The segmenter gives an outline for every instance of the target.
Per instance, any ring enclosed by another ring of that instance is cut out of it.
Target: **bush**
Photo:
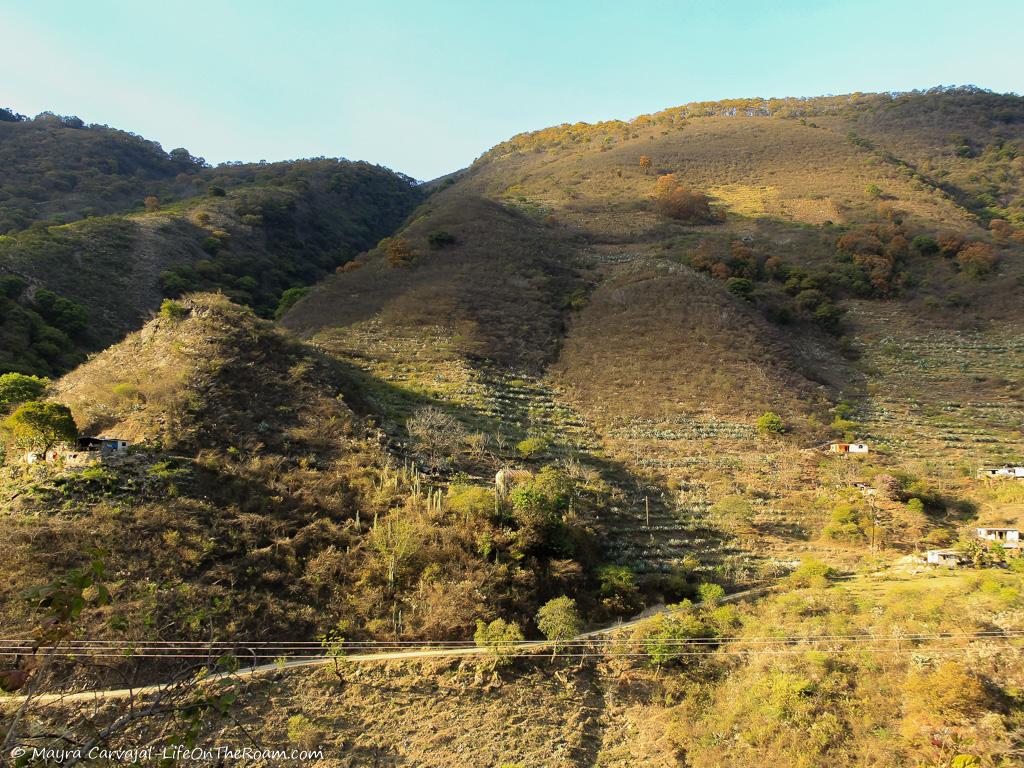
[[[914,237],[911,243],[911,249],[917,254],[921,256],[929,256],[937,254],[940,249],[938,241],[934,238],[928,235],[921,234]]]
[[[517,445],[517,451],[520,456],[525,459],[534,459],[544,454],[547,450],[549,446],[548,441],[541,437],[531,437],[520,441]]]
[[[434,249],[440,249],[457,243],[455,236],[448,232],[443,230],[439,230],[428,235],[428,245]]]
[[[675,174],[667,174],[660,177],[655,184],[655,210],[662,215],[679,220],[697,223],[716,220],[710,205],[710,199],[703,193],[690,190],[682,185]]]
[[[0,376],[0,409],[5,409],[11,406],[39,398],[45,391],[48,381],[44,378],[18,373],[7,373]]]
[[[791,573],[787,579],[790,585],[797,588],[816,587],[825,587],[829,580],[835,577],[836,573],[832,567],[821,561],[813,558],[807,558]]]
[[[709,582],[703,582],[698,587],[698,596],[701,602],[706,604],[710,607],[716,606],[725,596],[725,590],[721,585]]]
[[[689,649],[685,646],[686,641],[712,636],[713,632],[701,619],[691,602],[684,601],[676,605],[670,606],[669,610],[654,617],[640,629],[638,639],[642,639],[647,650],[650,663],[658,667],[670,662],[684,658]]]
[[[189,313],[188,308],[179,302],[170,299],[166,299],[162,302],[159,313],[161,318],[173,321],[180,321],[187,317]]]
[[[274,313],[275,319],[279,319],[294,305],[309,292],[309,287],[295,287],[287,289],[283,292]]]
[[[112,386],[112,392],[118,399],[126,401],[137,401],[143,399],[139,389],[136,385],[126,382],[121,382]]]
[[[864,532],[861,526],[862,520],[860,512],[849,503],[841,503],[834,507],[831,514],[831,521],[825,527],[823,532],[826,537],[834,540],[852,542],[864,540]]]
[[[518,624],[511,622],[507,622],[499,618],[489,623],[477,619],[474,640],[477,646],[487,648],[493,656],[496,664],[505,664],[516,649],[516,644],[524,641],[524,636]]]
[[[998,257],[992,247],[986,243],[975,242],[968,245],[959,252],[956,259],[963,273],[974,279],[979,279],[991,273],[998,262]]]
[[[635,611],[642,603],[634,573],[628,567],[617,565],[606,565],[599,570],[598,577],[600,581],[600,593],[602,600],[602,605],[613,614],[625,614]]]
[[[495,494],[491,489],[484,486],[453,484],[448,487],[447,506],[450,511],[468,521],[472,518],[487,519],[495,513]]]
[[[731,293],[739,298],[749,301],[752,297],[755,286],[752,280],[747,278],[731,277],[726,282],[726,289]]]
[[[784,421],[778,414],[769,411],[764,413],[757,421],[757,431],[763,435],[777,435],[786,432],[786,426]]]
[[[388,237],[381,240],[378,244],[377,248],[385,256],[388,266],[392,268],[398,268],[410,266],[414,262],[418,255],[405,238],[397,237]]]

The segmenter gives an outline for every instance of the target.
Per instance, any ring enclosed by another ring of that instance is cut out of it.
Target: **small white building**
[[[978,477],[983,478],[1008,479],[1024,479],[1024,466],[1006,465],[1000,466],[991,465],[987,466],[982,466],[978,471]]]
[[[869,453],[869,446],[865,443],[831,443],[829,446],[829,452],[834,453],[838,453],[865,454]]]
[[[989,542],[1000,544],[1006,548],[1011,549],[1019,549],[1021,545],[1020,533],[1019,529],[1011,528],[984,527],[976,530],[977,537],[982,540]]]
[[[76,466],[92,464],[110,456],[122,453],[129,447],[130,442],[119,438],[105,437],[81,437],[76,440],[74,445],[64,444],[53,447],[43,454],[32,452],[26,453],[24,459],[27,464],[34,464],[40,462],[59,462],[63,464]]]
[[[928,564],[952,567],[958,567],[968,560],[956,550],[928,550],[926,553],[926,561]]]

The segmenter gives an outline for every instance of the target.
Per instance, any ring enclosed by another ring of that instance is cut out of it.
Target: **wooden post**
[[[650,519],[649,498],[645,495],[645,503],[646,523],[646,527],[650,530]]]

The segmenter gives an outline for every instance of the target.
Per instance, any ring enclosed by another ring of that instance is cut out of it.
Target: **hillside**
[[[0,300],[0,334],[5,339],[0,368],[53,376],[71,368],[86,352],[105,347],[136,327],[166,298],[195,290],[217,290],[269,317],[300,295],[302,290],[397,228],[421,196],[408,178],[366,163],[321,159],[265,165],[232,165],[210,168],[190,159],[185,188],[150,188],[141,183],[154,174],[166,173],[181,165],[153,144],[103,128],[29,123],[0,123],[0,148],[12,146],[11,180],[48,178],[37,165],[65,166],[64,155],[73,154],[84,173],[113,164],[127,173],[130,166],[141,174],[138,184],[96,180],[106,190],[124,188],[124,194],[112,197],[104,211],[131,211],[91,216],[69,224],[52,225],[47,221],[0,237],[0,274],[16,281]],[[76,313],[72,323],[51,315],[38,299],[53,293]],[[67,204],[71,197],[58,188],[40,190],[38,197]],[[129,151],[148,154],[149,164],[130,165],[121,155]],[[78,134],[89,135],[85,147],[78,147]],[[12,132],[18,141],[3,140],[3,131]],[[33,152],[22,152],[21,140],[30,143]]]
[[[46,601],[29,606],[18,594],[101,558],[112,604],[87,609],[69,631],[136,650],[158,642],[214,643],[227,670],[262,642],[295,655],[320,647],[330,664],[223,680],[190,704],[188,739],[211,744],[237,736],[277,746],[328,746],[330,765],[631,766],[1012,766],[1022,750],[1020,655],[1023,559],[976,539],[978,525],[1024,527],[1024,485],[977,477],[979,464],[1024,462],[1024,98],[970,89],[690,104],[623,122],[564,125],[517,135],[425,190],[382,168],[331,160],[196,170],[204,189],[139,210],[0,235],[3,307],[35,347],[4,366],[57,374],[85,350],[107,345],[47,388],[46,399],[69,406],[80,433],[132,440],[128,455],[91,467],[21,461],[13,420],[0,482],[0,522],[6,559],[0,582],[0,623],[22,634],[45,625]],[[46,671],[50,690],[167,679],[187,667],[183,657],[124,656],[104,664],[94,655]],[[409,646],[479,644],[485,659],[348,660],[373,641]],[[580,645],[579,632],[633,617],[644,608],[665,609],[601,645]],[[113,704],[76,712],[66,727],[81,741],[123,711]],[[922,551],[956,547],[966,567],[949,571],[924,565]],[[173,726],[130,721],[123,737],[178,738]],[[557,642],[543,657],[508,650],[543,635]],[[60,703],[31,722],[44,735],[65,715]],[[863,455],[828,451],[838,441],[867,443]]]
[[[745,524],[729,526],[742,548],[787,553],[807,547],[829,520],[818,486],[839,471],[862,481],[892,471],[911,477],[926,475],[948,495],[909,529],[891,519],[888,536],[906,546],[920,532],[950,526],[972,464],[1014,456],[1021,422],[1009,410],[1020,383],[1017,358],[1024,246],[1020,223],[1022,99],[966,89],[799,100],[746,100],[690,105],[625,122],[567,125],[515,137],[487,152],[467,172],[443,183],[396,237],[331,277],[285,315],[283,324],[415,397],[429,396],[472,424],[486,424],[491,402],[515,402],[489,370],[508,367],[536,393],[536,404],[503,425],[491,423],[492,449],[504,462],[516,463],[515,441],[534,435],[587,463],[615,462],[647,499],[656,498],[657,536],[644,544],[647,511],[624,508],[621,528],[630,541],[609,543],[634,570],[670,570],[710,508],[724,498],[748,498]],[[917,344],[992,349],[984,382],[965,367],[942,366],[943,388],[894,380],[876,358],[879,334],[911,356]],[[949,407],[942,391],[973,393],[963,412],[986,436],[964,442],[935,425],[910,446],[900,421],[880,416],[884,411]],[[857,468],[803,449],[859,432],[881,450]],[[758,436],[755,421],[767,410],[782,415],[789,437]],[[1000,178],[997,204],[984,206],[981,178]],[[548,417],[561,409],[590,436],[576,441],[562,419]],[[707,198],[708,208],[685,207],[688,194]],[[476,400],[458,380],[481,382]],[[949,130],[934,127],[937,116],[949,116]],[[441,360],[461,373],[439,375]],[[401,412],[389,428],[401,436]]]

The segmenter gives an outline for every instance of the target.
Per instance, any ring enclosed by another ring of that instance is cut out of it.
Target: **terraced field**
[[[855,304],[850,314],[857,326],[857,343],[871,378],[858,418],[864,424],[864,438],[895,460],[929,462],[951,475],[972,474],[979,464],[1022,460],[1022,427],[1024,423],[1024,336],[1004,328],[964,331],[930,328],[908,316],[907,311],[875,304],[869,307]]]
[[[416,328],[403,334],[375,319],[353,326],[323,332],[315,338],[316,345],[352,368],[365,396],[387,420],[382,426],[395,440],[402,440],[402,424],[419,405],[434,405],[456,415],[470,430],[483,435],[497,464],[517,464],[516,444],[528,436],[545,437],[549,458],[572,459],[593,470],[615,490],[615,505],[595,521],[603,532],[606,556],[641,573],[667,573],[687,558],[697,558],[705,570],[740,555],[707,520],[706,512],[712,501],[701,485],[677,493],[637,474],[616,458],[640,435],[671,446],[661,463],[683,468],[708,461],[701,453],[687,456],[675,449],[675,440],[702,441],[724,434],[747,438],[754,436],[749,425],[681,418],[669,424],[623,424],[605,437],[576,409],[551,377],[472,363],[452,353],[453,336],[443,327]],[[660,462],[646,455],[633,468],[654,469]]]

